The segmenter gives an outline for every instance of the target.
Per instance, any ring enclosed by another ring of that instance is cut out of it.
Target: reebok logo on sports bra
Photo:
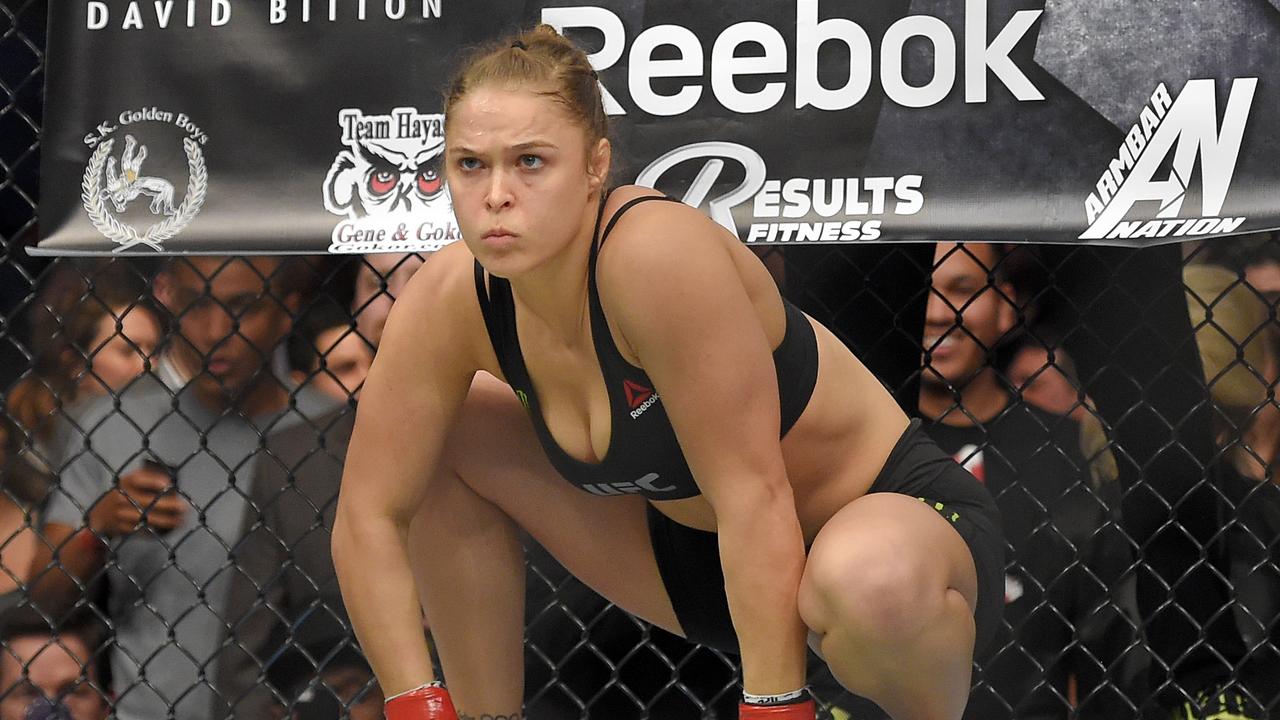
[[[638,418],[650,407],[659,400],[660,395],[649,388],[629,380],[624,379],[623,384],[627,403],[631,410],[629,414],[633,420]]]
[[[663,486],[658,486],[659,474],[651,472],[632,482],[583,484],[582,489],[592,494],[605,496],[631,494],[646,492],[651,493],[660,493],[669,492],[677,489],[675,485]]]

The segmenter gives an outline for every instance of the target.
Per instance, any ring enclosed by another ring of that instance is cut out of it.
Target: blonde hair
[[[608,136],[608,120],[604,110],[597,76],[585,54],[550,25],[540,24],[531,29],[482,48],[471,56],[451,82],[445,95],[446,125],[451,111],[462,98],[478,87],[493,85],[513,89],[525,89],[557,100],[585,131],[589,146]]]
[[[1268,324],[1268,306],[1265,300],[1243,283],[1235,272],[1214,265],[1195,264],[1185,267],[1184,280],[1190,316],[1212,400],[1226,418],[1239,427],[1245,424],[1256,408],[1267,400],[1268,384],[1266,377],[1268,362],[1267,333],[1272,331]]]

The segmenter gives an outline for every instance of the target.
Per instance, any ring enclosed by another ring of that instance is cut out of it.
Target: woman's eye
[[[543,159],[537,155],[525,154],[520,156],[519,161],[521,166],[525,168],[532,169],[540,168],[543,164]]]
[[[458,162],[458,166],[463,170],[469,171],[478,169],[481,165],[479,159],[472,157],[463,157]]]

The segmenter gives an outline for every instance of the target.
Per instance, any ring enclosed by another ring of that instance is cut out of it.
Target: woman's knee
[[[866,638],[889,640],[916,636],[925,631],[947,611],[947,594],[951,587],[948,556],[927,530],[935,519],[919,513],[920,509],[932,513],[918,501],[904,496],[868,497],[839,512],[818,536],[811,550],[801,584],[799,601],[803,619],[816,633],[825,634],[837,628]]]
[[[869,639],[877,638],[887,640],[916,635],[924,631],[939,611],[945,585],[928,564],[912,552],[893,552],[877,540],[810,555],[800,588],[800,606],[803,619],[816,632],[823,635],[837,630]]]

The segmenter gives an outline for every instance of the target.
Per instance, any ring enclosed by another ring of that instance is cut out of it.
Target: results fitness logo
[[[867,217],[916,214],[924,207],[925,197],[921,191],[922,175],[905,175],[898,177],[768,179],[766,162],[754,149],[736,143],[713,141],[686,145],[664,154],[643,170],[636,179],[637,184],[658,188],[663,174],[688,161],[704,160],[703,165],[681,200],[691,206],[700,207],[706,202],[710,217],[741,238],[732,210],[740,204],[752,201],[753,217],[744,239],[749,244],[825,242],[844,242],[879,239],[882,220]],[[726,161],[737,163],[743,168],[744,178],[738,186],[721,195],[708,199],[708,195],[726,166]]]
[[[419,114],[414,107],[395,108],[389,115],[365,115],[360,109],[342,109],[338,116],[344,148],[337,155],[325,179],[323,188],[324,206],[331,213],[346,217],[332,231],[330,253],[409,252],[432,252],[462,237],[453,215],[451,202],[441,174],[441,162],[444,149],[444,114]]]
[[[1245,217],[1219,217],[1232,181],[1257,85],[1257,78],[1235,79],[1219,126],[1215,81],[1211,79],[1190,79],[1174,101],[1164,83],[1158,86],[1124,141],[1084,204],[1090,227],[1078,237],[1083,240],[1160,238],[1233,233],[1246,221]],[[1182,210],[1198,157],[1200,166],[1201,202],[1198,214],[1182,217]],[[1157,211],[1140,212],[1138,219],[1128,219],[1133,208],[1140,203]]]
[[[188,225],[200,211],[205,200],[208,183],[207,170],[202,148],[209,138],[187,115],[150,107],[121,112],[114,125],[109,121],[101,123],[82,140],[88,146],[94,148],[82,179],[82,203],[92,226],[117,245],[113,252],[124,252],[141,244],[163,252],[162,243],[176,235]],[[143,165],[149,154],[148,145],[139,142],[139,136],[157,147],[162,167],[171,154],[167,152],[183,134],[181,142],[186,157],[187,191],[181,204],[175,206],[175,184],[152,166],[145,175]],[[115,156],[115,133],[122,127],[128,127],[121,156]],[[136,221],[161,218],[141,230],[121,218],[130,213]],[[143,197],[150,202],[135,203]],[[145,205],[147,213],[136,209]]]

